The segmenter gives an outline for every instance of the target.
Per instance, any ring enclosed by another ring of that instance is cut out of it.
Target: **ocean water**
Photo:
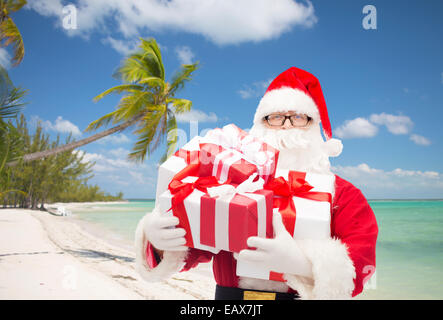
[[[367,273],[372,275],[359,299],[443,299],[443,201],[412,200],[408,201],[392,200],[369,201],[377,219],[379,228],[379,234],[377,244],[377,267],[375,271],[369,269]],[[90,207],[72,212],[74,217],[91,223],[102,228],[114,237],[114,240],[119,239],[128,243],[133,242],[135,229],[139,220],[154,207],[154,201],[146,200],[132,200],[125,204],[110,204]]]

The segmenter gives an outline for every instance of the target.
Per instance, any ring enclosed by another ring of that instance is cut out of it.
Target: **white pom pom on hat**
[[[341,140],[336,139],[332,138],[326,141],[325,140],[324,146],[325,152],[331,157],[336,157],[340,155],[343,149],[343,145],[341,141]]]
[[[291,67],[282,73],[273,80],[267,89],[257,108],[254,118],[254,123],[259,124],[265,116],[275,112],[285,112],[292,111],[305,114],[311,117],[315,121],[321,123],[326,141],[324,147],[326,152],[332,157],[338,156],[344,147],[339,139],[332,139],[332,131],[325,101],[319,81],[314,75],[304,70],[295,67]]]

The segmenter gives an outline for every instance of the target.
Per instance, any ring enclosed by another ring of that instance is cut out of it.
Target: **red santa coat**
[[[323,240],[297,240],[302,249],[312,263],[313,269],[314,281],[294,275],[284,275],[289,292],[298,292],[301,297],[307,299],[340,299],[353,297],[362,292],[364,284],[375,271],[376,249],[376,244],[378,229],[375,216],[366,199],[358,188],[336,175],[334,200],[332,206],[331,227],[331,239]],[[236,275],[236,260],[231,252],[222,251],[216,254],[192,248],[185,252],[165,252],[161,262],[156,260],[152,246],[143,238],[143,221],[141,221],[136,232],[137,257],[136,262],[139,273],[148,281],[163,279],[178,271],[187,271],[202,262],[208,262],[213,259],[213,270],[216,283],[221,286],[269,290],[274,282],[276,290],[281,291],[281,284],[271,281],[240,278]]]

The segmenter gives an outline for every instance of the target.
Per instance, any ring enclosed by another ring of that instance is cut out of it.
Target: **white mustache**
[[[251,130],[250,133],[263,139],[263,141],[280,150],[280,154],[278,167],[282,169],[286,169],[302,171],[308,171],[327,174],[330,173],[330,167],[329,158],[323,147],[324,142],[320,132],[319,127],[303,129],[297,128],[282,130],[269,129],[261,125],[255,124]]]
[[[307,132],[299,129],[279,130],[269,129],[264,129],[263,136],[262,136],[265,141],[273,146],[278,149],[307,149],[311,142],[308,136]]]

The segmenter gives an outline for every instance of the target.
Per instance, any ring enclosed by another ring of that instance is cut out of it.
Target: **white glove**
[[[248,247],[258,248],[255,250],[250,250],[246,249],[241,251],[238,256],[238,260],[242,260],[253,263],[258,266],[274,272],[293,274],[299,275],[312,278],[312,264],[306,257],[299,247],[295,239],[288,233],[282,221],[281,213],[274,213],[273,217],[274,239],[268,239],[257,237],[249,237],[247,241]]]
[[[145,218],[144,229],[145,236],[147,239],[156,249],[166,251],[184,251],[188,249],[184,244],[186,243],[184,236],[187,232],[182,228],[175,228],[175,226],[179,224],[179,220],[177,217],[161,212],[157,207],[152,212],[147,214]]]

